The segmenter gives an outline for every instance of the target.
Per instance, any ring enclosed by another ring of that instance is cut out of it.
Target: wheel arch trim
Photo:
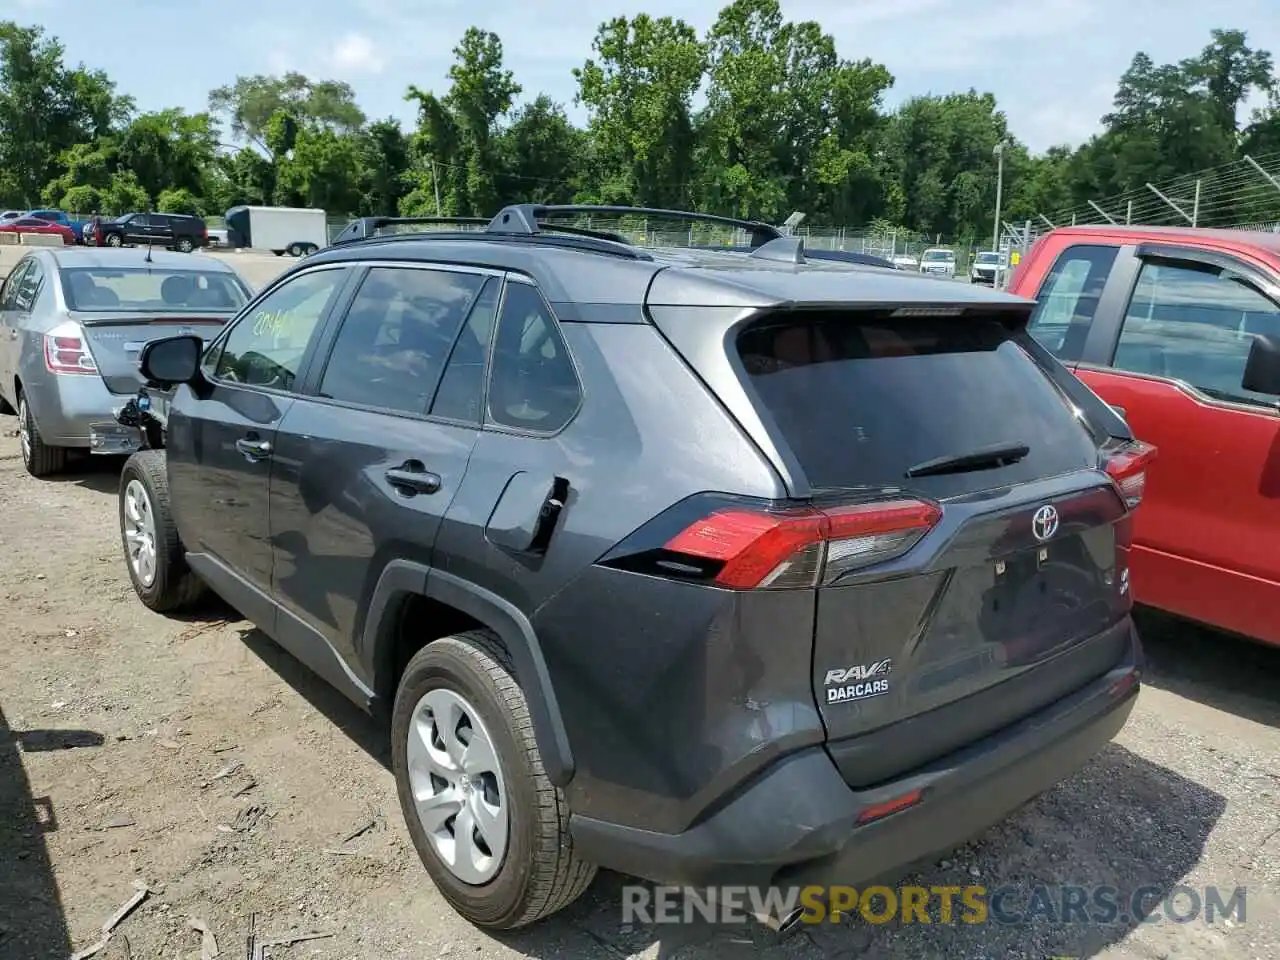
[[[461,578],[413,561],[392,559],[383,570],[372,593],[363,632],[361,653],[369,659],[376,693],[388,702],[394,697],[395,672],[395,612],[409,596],[420,595],[456,608],[498,634],[511,658],[518,682],[527,693],[526,699],[544,769],[552,784],[563,789],[572,779],[575,768],[567,734],[542,651],[531,622],[518,608],[494,593]]]

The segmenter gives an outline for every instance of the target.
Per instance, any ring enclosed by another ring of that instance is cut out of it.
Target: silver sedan
[[[136,434],[115,423],[114,410],[136,394],[141,384],[137,358],[145,342],[174,334],[196,332],[210,340],[251,296],[249,288],[230,266],[214,258],[133,249],[35,248],[18,262],[0,289],[0,409],[18,414],[23,462],[31,475],[46,476],[60,471],[73,448],[98,453],[129,453],[137,444]]]

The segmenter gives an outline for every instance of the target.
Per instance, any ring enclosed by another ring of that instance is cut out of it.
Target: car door
[[[349,306],[332,320],[322,355],[303,395],[290,407],[279,425],[271,483],[271,528],[274,553],[273,588],[281,608],[280,641],[324,674],[334,665],[315,661],[336,654],[357,674],[356,647],[371,591],[387,558],[414,559],[428,566],[441,521],[463,480],[479,430],[484,362],[503,278],[495,271],[438,265],[388,264],[370,266],[359,278]],[[331,676],[342,687],[344,677]]]
[[[152,239],[152,243],[158,246],[171,247],[175,242],[174,218],[166,215],[158,214],[150,214],[150,226],[148,232]]]
[[[197,393],[184,385],[175,392],[168,419],[167,454],[171,501],[184,544],[193,555],[192,565],[244,613],[269,632],[274,620],[274,607],[269,601],[272,557],[268,510],[268,491],[278,424],[295,401],[300,375],[314,350],[324,321],[350,274],[349,267],[320,266],[285,277],[248,306],[205,353],[205,381]]]
[[[1275,548],[1280,525],[1280,396],[1244,390],[1245,365],[1256,335],[1280,339],[1280,290],[1273,275],[1237,258],[1187,248],[1137,247],[1131,256],[1135,274],[1116,322],[1096,324],[1076,373],[1108,402],[1122,409],[1136,435],[1159,448],[1158,460],[1149,472],[1147,494],[1136,521],[1133,572],[1136,599],[1166,610],[1270,642],[1280,643],[1280,551]]]
[[[17,290],[33,261],[30,257],[19,262],[9,274],[0,290],[0,393],[10,405],[16,407],[16,392],[13,385],[17,366],[19,341],[18,316],[14,304]]]
[[[435,549],[432,577],[469,583],[508,598],[531,617],[539,605],[582,568],[583,548],[594,550],[599,544],[578,541],[576,552],[558,532],[561,509],[582,494],[587,463],[581,444],[565,434],[583,402],[581,380],[561,326],[539,288],[526,276],[510,274],[506,283],[493,343],[484,408],[484,427],[473,450],[463,486],[450,508]]]

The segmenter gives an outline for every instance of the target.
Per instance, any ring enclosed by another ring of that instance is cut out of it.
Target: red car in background
[[[32,217],[21,217],[0,222],[0,233],[56,234],[61,236],[65,245],[74,245],[76,241],[75,232],[68,226]]]
[[[1147,472],[1143,509],[1135,515],[1132,585],[1135,601],[1271,644],[1280,645],[1280,235],[1250,231],[1098,226],[1056,229],[1040,239],[1014,272],[1009,292],[1038,300],[1029,332],[1128,421],[1136,436],[1158,447],[1158,456]]]

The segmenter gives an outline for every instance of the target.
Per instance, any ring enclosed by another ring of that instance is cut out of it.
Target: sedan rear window
[[[1019,344],[1026,331],[997,317],[891,317],[888,312],[824,311],[765,322],[745,330],[737,341],[738,353],[759,403],[769,413],[813,486],[820,488],[909,486],[940,497],[1070,472],[1098,464],[1095,444],[1051,379]],[[979,450],[1022,444],[1029,449],[1019,460],[1003,465],[908,479],[908,469],[938,458],[967,456]]]
[[[233,275],[223,271],[140,269],[73,268],[62,270],[62,286],[69,310],[92,312],[160,312],[237,311],[247,300],[246,291]]]

